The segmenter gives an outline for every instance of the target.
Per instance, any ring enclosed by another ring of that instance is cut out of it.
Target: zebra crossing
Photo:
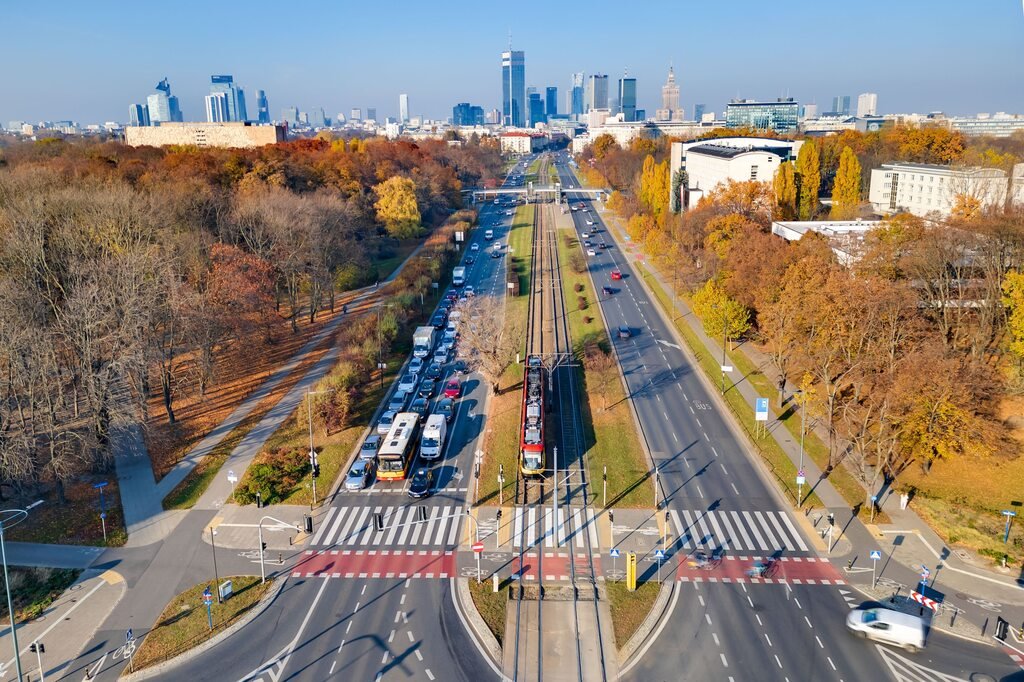
[[[737,511],[671,510],[671,516],[683,549],[702,547],[712,549],[720,547],[731,550],[758,551],[809,551],[807,546],[786,512]]]
[[[588,534],[591,549],[597,549],[599,545],[598,541],[597,526],[593,510],[589,507],[558,507],[556,516],[555,510],[548,508],[527,507],[517,506],[515,510],[512,533],[513,547],[524,547],[534,547],[540,540],[544,547],[564,546],[571,543],[580,548],[586,547],[584,533]]]
[[[426,520],[421,520],[418,511],[421,505],[397,506],[372,506],[334,507],[329,509],[312,538],[311,546],[347,547],[428,546],[452,547],[459,545],[459,533],[463,511],[460,506],[429,506]],[[384,523],[381,531],[375,530],[373,520],[375,514],[382,514]]]

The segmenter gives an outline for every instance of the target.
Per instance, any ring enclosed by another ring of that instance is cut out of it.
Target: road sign
[[[134,639],[133,631],[130,627],[126,632],[126,643],[131,643]]]
[[[483,551],[484,549],[484,543],[481,541],[477,541],[479,542],[475,542],[472,546],[473,551],[479,553]]]
[[[209,605],[212,603],[213,597],[209,587],[207,587],[202,594],[204,604]]]
[[[800,486],[804,485],[806,483],[806,479],[803,470],[800,470],[796,477],[796,484]]]
[[[921,576],[922,580],[927,580],[930,574],[930,570],[926,567],[924,566],[922,567]]]
[[[881,551],[879,550],[871,550],[869,555],[870,559],[874,560],[878,560],[881,559]]]
[[[755,421],[768,421],[768,398],[757,398],[755,405]]]
[[[619,549],[617,548],[612,548],[610,551],[610,556],[613,558],[618,558],[621,554]]]
[[[661,549],[657,549],[655,553],[655,557],[659,560],[664,559],[665,555],[665,551]]]
[[[915,591],[911,591],[910,596],[913,600],[929,608],[935,612],[938,612],[939,605],[936,601],[925,596]]]
[[[233,485],[237,483],[238,479],[236,475],[233,470],[229,470],[227,477],[229,483]]]

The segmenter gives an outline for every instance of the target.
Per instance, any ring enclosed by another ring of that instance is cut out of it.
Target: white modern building
[[[857,118],[850,116],[840,114],[838,115],[824,115],[814,118],[805,119],[800,122],[799,127],[804,134],[814,136],[822,136],[834,134],[844,130],[854,130],[857,126]]]
[[[966,135],[987,135],[1001,137],[1008,137],[1019,131],[1024,131],[1024,115],[1016,114],[1008,114],[1004,112],[998,112],[994,114],[980,113],[975,117],[971,118],[965,117],[953,117],[948,120],[950,127]]]
[[[876,214],[885,215],[906,212],[923,217],[947,217],[954,206],[958,195],[967,195],[978,200],[982,208],[998,207],[1005,204],[1011,183],[1005,172],[999,169],[976,167],[958,167],[930,164],[908,163],[892,163],[872,170],[868,198]],[[1024,164],[1016,164],[1012,180],[1012,195],[1015,202],[1021,200],[1021,189],[1024,184]]]
[[[864,236],[871,230],[883,224],[884,221],[868,221],[857,220],[853,221],[772,221],[772,233],[791,241],[798,241],[809,232],[815,232],[826,238],[840,263],[845,266],[850,266],[862,257]]]
[[[877,93],[863,93],[858,96],[856,115],[859,119],[868,116],[873,116],[877,115]]]
[[[501,153],[529,154],[544,148],[546,145],[547,139],[542,135],[538,135],[520,132],[509,132],[499,136]]]
[[[720,185],[730,181],[772,181],[781,163],[795,158],[803,142],[769,138],[729,137],[709,140],[696,140],[672,143],[670,151],[670,171],[673,177],[680,170],[686,171],[686,184],[680,188],[682,205],[684,210],[694,206],[703,197]]]

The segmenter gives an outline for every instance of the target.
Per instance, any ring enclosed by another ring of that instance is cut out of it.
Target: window
[[[753,165],[751,166],[750,175],[750,180],[753,180],[752,181],[757,179],[758,171],[758,167],[757,165]]]

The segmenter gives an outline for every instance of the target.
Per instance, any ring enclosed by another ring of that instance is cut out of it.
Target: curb
[[[503,649],[484,621],[474,603],[468,587],[468,578],[455,578],[456,588],[453,594],[459,606],[470,625],[470,635],[475,638],[482,650],[491,658],[491,662],[501,671],[502,664]]]
[[[672,594],[678,587],[677,581],[673,580],[662,583],[658,596],[650,611],[645,619],[618,653],[618,660],[621,669],[640,648],[644,644],[648,642],[652,634],[659,623],[670,615],[671,611],[668,606]]]
[[[209,650],[240,630],[263,613],[278,596],[286,583],[286,579],[279,579],[275,587],[268,592],[258,604],[253,607],[244,615],[230,626],[213,637],[190,649],[170,659],[128,675],[124,675],[118,678],[124,682],[134,682],[153,678],[167,673],[182,664]]]

